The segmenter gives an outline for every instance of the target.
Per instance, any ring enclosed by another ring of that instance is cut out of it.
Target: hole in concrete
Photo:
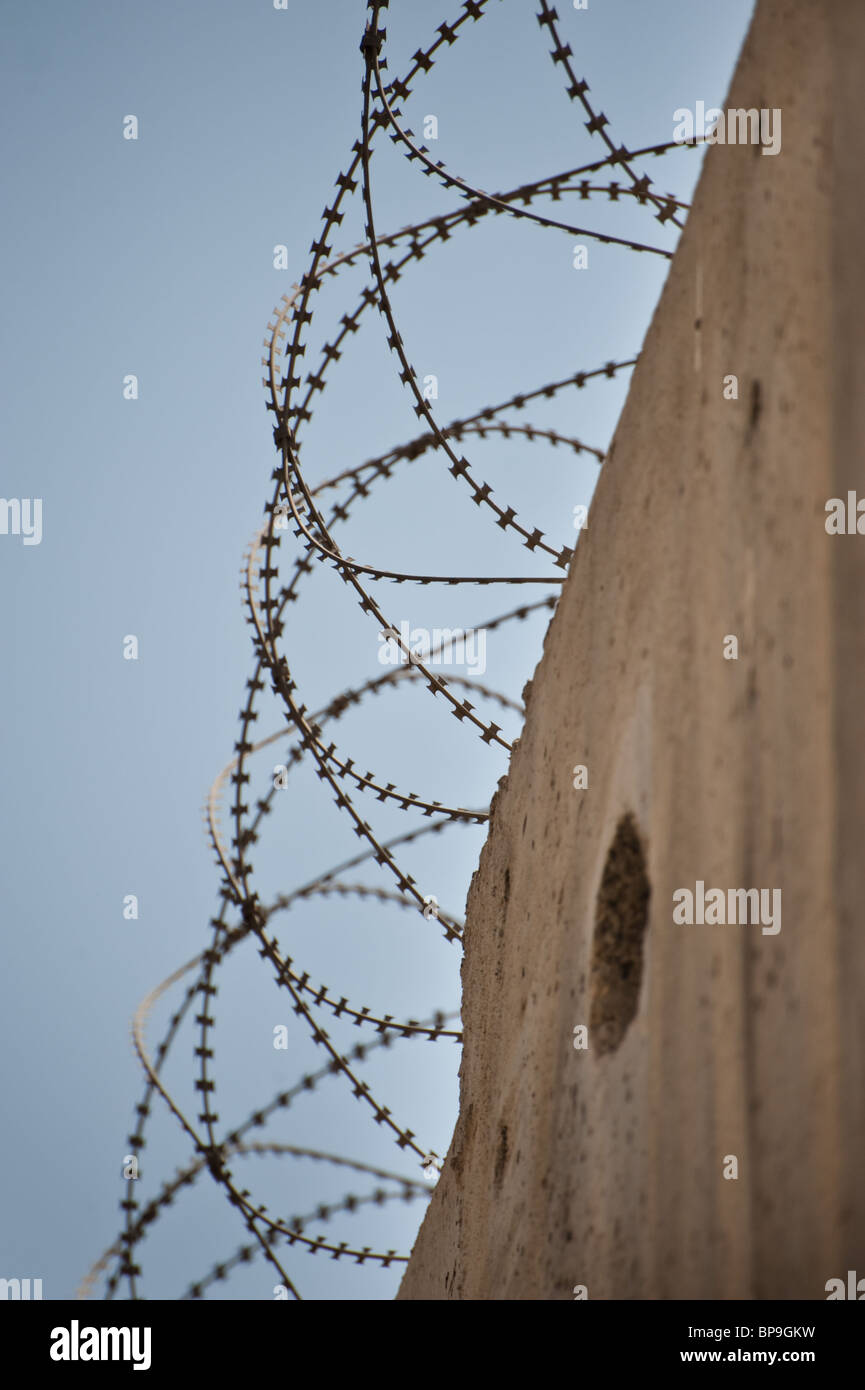
[[[599,1056],[618,1049],[637,1010],[642,977],[644,933],[647,925],[650,890],[644,854],[633,816],[629,813],[620,820],[608,852],[597,899],[592,951],[589,1024],[591,1049]]]

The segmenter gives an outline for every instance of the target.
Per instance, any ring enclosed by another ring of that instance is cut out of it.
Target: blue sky
[[[4,1068],[0,1276],[42,1278],[45,1298],[65,1298],[118,1229],[122,1162],[142,1079],[128,1039],[133,1009],[159,981],[206,946],[220,881],[201,830],[200,808],[209,783],[231,755],[252,652],[238,587],[241,554],[262,519],[276,457],[261,382],[262,339],[275,302],[305,270],[323,209],[359,132],[364,6],[347,0],[275,10],[269,0],[48,3],[7,7],[0,102],[7,212],[0,231],[5,268],[1,496],[43,499],[43,541],[36,547],[2,534],[4,961],[0,986]],[[669,262],[590,242],[588,271],[572,268],[572,235],[495,217],[435,248],[394,287],[393,304],[413,365],[438,377],[437,417],[442,424],[528,388],[638,353]],[[599,158],[530,4],[504,0],[446,51],[403,108],[415,131],[431,112],[440,124],[433,156],[482,189],[501,190]],[[561,31],[617,141],[634,148],[671,139],[676,107],[721,104],[751,12],[751,3],[591,2],[587,12],[559,4]],[[349,900],[308,903],[286,915],[277,932],[288,955],[352,1002],[403,1018],[459,1008],[459,953],[415,913]],[[415,572],[552,574],[493,525],[431,452],[380,487],[339,536],[344,553]],[[387,693],[339,722],[339,750],[403,788],[457,805],[485,806],[507,766],[504,752],[486,747],[422,690]],[[236,952],[220,979],[217,1067],[220,1113],[228,1128],[321,1061],[252,948]],[[306,475],[315,483],[409,439],[418,426],[374,312],[338,364],[303,441]],[[285,644],[303,701],[312,709],[379,672],[376,630],[332,571],[318,569],[286,627]],[[573,505],[590,499],[598,467],[548,444],[491,439],[464,444],[480,477],[559,544],[574,544]],[[300,773],[253,858],[263,900],[301,884],[359,847],[312,771]],[[145,1295],[172,1299],[245,1240],[222,1195],[205,1184],[177,1200],[142,1247]],[[457,1110],[457,1047],[399,1043],[364,1073],[399,1119],[445,1152]],[[265,1137],[328,1150],[417,1177],[337,1078],[287,1112]],[[553,589],[380,586],[390,617],[432,627],[472,626]],[[248,1157],[250,1187],[282,1215],[301,1214],[371,1182],[308,1162]],[[373,168],[377,229],[386,232],[459,204],[379,138]],[[606,448],[628,387],[626,372],[514,416]],[[458,916],[484,831],[457,827],[409,849],[401,862]],[[392,1298],[400,1269],[355,1268],[289,1251],[286,1263],[305,1298]],[[547,618],[542,615],[489,636],[486,681],[516,699],[538,659]],[[330,1229],[337,1239],[408,1252],[424,1205],[420,1201],[338,1217]],[[555,214],[672,250],[677,234],[636,206],[573,199]],[[451,10],[407,0],[387,12],[389,76],[401,74]],[[363,264],[320,293],[305,368],[369,281]],[[157,1113],[142,1164],[142,1197],[190,1155],[172,1117]],[[703,155],[683,148],[640,164],[662,191],[689,198]],[[208,1297],[272,1298],[273,1275],[259,1259]],[[194,1115],[192,1033],[180,1036],[167,1083]],[[408,815],[374,803],[361,807],[383,837],[410,828]],[[364,222],[355,196],[335,251],[362,240]],[[264,701],[259,735],[282,726],[273,701]],[[272,1028],[290,1024],[290,1051],[273,1051]],[[157,1006],[149,1032],[155,1041],[174,1004]],[[257,760],[261,796],[277,756]],[[125,635],[139,637],[139,660],[122,659]],[[138,141],[121,138],[127,113],[140,120]],[[122,900],[138,895],[139,920],[124,921]],[[139,377],[139,399],[123,400],[126,374]],[[288,247],[288,271],[273,269],[274,245]],[[366,865],[364,881],[392,886]]]

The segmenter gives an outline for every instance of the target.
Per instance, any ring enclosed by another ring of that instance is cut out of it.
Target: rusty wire
[[[297,1260],[285,1268],[285,1252],[298,1249],[385,1268],[408,1257],[305,1231],[359,1207],[430,1196],[420,1170],[440,1157],[378,1101],[360,1075],[369,1054],[398,1040],[461,1041],[453,1016],[400,1020],[359,1007],[325,984],[315,985],[272,935],[272,919],[317,897],[348,896],[423,912],[427,901],[413,877],[401,868],[397,854],[405,846],[458,823],[483,824],[489,810],[448,805],[402,790],[339,752],[326,729],[372,694],[407,681],[423,685],[485,744],[511,750],[500,726],[469,699],[519,712],[522,707],[478,681],[438,674],[409,649],[370,590],[370,583],[542,585],[555,591],[484,623],[486,632],[553,606],[573,554],[497,499],[460,450],[465,440],[492,435],[540,440],[603,460],[603,451],[551,429],[513,421],[509,413],[632,368],[634,356],[568,374],[442,426],[422,391],[398,327],[388,288],[422,260],[430,247],[498,215],[670,259],[670,249],[619,237],[535,209],[543,200],[566,207],[600,197],[635,200],[659,222],[681,228],[685,203],[656,191],[636,161],[681,147],[669,142],[632,151],[612,141],[607,117],[590,103],[587,82],[577,77],[553,7],[541,0],[537,21],[588,131],[607,151],[596,161],[492,195],[434,161],[402,119],[401,105],[435,61],[492,8],[493,0],[466,0],[453,22],[443,22],[403,78],[387,80],[385,0],[371,0],[362,39],[363,103],[360,133],[312,244],[307,271],[277,306],[265,339],[264,384],[278,458],[262,525],[245,556],[241,583],[254,652],[233,758],[214,782],[204,810],[205,828],[223,879],[208,946],[143,1000],[132,1023],[133,1044],[147,1079],[128,1146],[139,1155],[157,1095],[188,1139],[191,1160],[145,1202],[137,1199],[135,1179],[127,1181],[122,1232],[85,1278],[78,1293],[88,1297],[104,1276],[104,1296],[141,1297],[141,1242],[182,1191],[208,1176],[219,1188],[250,1237],[178,1295],[197,1299],[239,1265],[263,1257],[291,1297],[299,1299]],[[376,487],[428,454],[441,461],[464,495],[545,566],[544,572],[510,575],[395,572],[343,554],[333,532]],[[217,972],[249,937],[325,1059],[322,1067],[279,1093],[232,1130],[224,1127],[215,1105],[214,1002]],[[380,312],[400,380],[410,394],[421,429],[413,439],[311,487],[300,465],[301,434],[347,341],[372,307]],[[264,904],[256,891],[249,851],[276,802],[274,784],[254,803],[247,792],[254,754],[289,735],[288,773],[308,757],[362,844],[359,854]],[[367,617],[398,643],[406,663],[341,693],[314,713],[302,703],[282,640],[284,613],[317,563],[333,567]],[[333,1076],[342,1079],[415,1169],[396,1173],[313,1148],[249,1139],[277,1113]],[[261,1153],[314,1160],[377,1179],[374,1189],[322,1204],[305,1216],[272,1217],[235,1175],[235,1162]],[[372,155],[377,134],[387,134],[411,165],[463,200],[452,212],[384,234],[376,226]],[[366,259],[371,282],[304,378],[302,368],[314,297],[323,284]],[[190,1013],[197,1029],[195,1088],[202,1099],[200,1114],[188,1116],[160,1079],[165,1060]],[[361,797],[391,804],[422,821],[400,836],[384,839],[358,808]],[[185,993],[152,1057],[144,1029],[152,1006],[189,975]],[[259,697],[267,682],[281,704],[287,727],[255,742]],[[366,240],[340,252],[332,245],[353,194],[362,203]],[[375,1036],[341,1052],[319,1021],[322,1010]],[[452,943],[462,938],[460,921],[439,908],[426,915]],[[362,868],[383,871],[386,886],[344,877]],[[227,840],[219,824],[224,799],[233,825]],[[281,541],[297,543],[288,563],[281,555]],[[593,177],[618,171],[617,181]]]

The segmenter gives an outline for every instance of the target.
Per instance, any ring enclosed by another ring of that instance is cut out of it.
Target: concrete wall
[[[529,695],[527,724],[496,802],[489,835],[469,895],[463,979],[465,1043],[458,1128],[400,1291],[400,1298],[571,1299],[576,1284],[591,1298],[826,1298],[825,1281],[865,1267],[865,933],[862,926],[865,871],[865,537],[827,535],[825,501],[857,487],[865,497],[865,281],[862,268],[865,154],[860,94],[865,57],[865,6],[858,0],[761,0],[726,105],[783,108],[783,150],[776,158],[744,145],[712,148]],[[699,880],[709,887],[782,889],[782,930],[770,935],[756,925],[675,925],[672,893]],[[640,882],[645,871],[649,922],[640,938]],[[591,1023],[586,1050],[574,1048],[574,1026]],[[739,400],[724,400],[725,375],[738,376]],[[573,789],[574,765],[587,765],[589,788]],[[738,636],[739,660],[724,659],[726,636]],[[699,278],[702,322],[694,327]]]

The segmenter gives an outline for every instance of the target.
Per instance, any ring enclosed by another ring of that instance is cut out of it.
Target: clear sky
[[[252,652],[238,588],[241,553],[261,521],[276,458],[261,383],[261,344],[274,304],[306,270],[320,217],[360,130],[364,5],[352,0],[274,8],[272,0],[88,0],[83,4],[6,2],[0,97],[4,173],[1,496],[42,500],[42,542],[0,534],[3,634],[3,959],[0,1010],[4,1064],[0,1276],[42,1278],[44,1298],[65,1298],[119,1228],[123,1160],[142,1078],[129,1041],[129,1017],[148,990],[207,945],[219,884],[198,814],[208,785],[231,755]],[[417,372],[438,377],[437,417],[443,424],[515,393],[638,353],[669,262],[590,241],[588,269],[573,268],[573,235],[499,217],[459,232],[410,270],[392,292],[401,332]],[[414,129],[437,116],[433,157],[489,193],[602,157],[536,19],[537,3],[502,0],[445,52],[403,108]],[[616,141],[633,149],[672,139],[674,109],[722,103],[751,12],[751,0],[591,0],[585,12],[559,0],[560,30]],[[459,1008],[459,950],[418,914],[350,900],[307,903],[280,920],[277,935],[298,966],[356,1004],[402,1018]],[[479,511],[433,452],[378,488],[339,535],[342,552],[395,569],[448,573],[554,574]],[[454,804],[485,807],[507,764],[422,690],[386,693],[338,724],[339,751],[405,790]],[[322,1062],[250,942],[220,975],[216,1066],[219,1112],[227,1129]],[[319,482],[413,436],[418,424],[385,342],[385,322],[372,312],[338,363],[302,444],[309,479]],[[320,569],[307,584],[283,638],[302,700],[312,709],[380,672],[376,629],[332,571]],[[590,501],[597,465],[551,445],[493,438],[463,444],[480,478],[560,545],[574,545],[573,505]],[[298,775],[252,857],[262,900],[297,886],[360,848],[323,785],[309,772]],[[176,1201],[141,1248],[147,1298],[175,1298],[246,1238],[235,1214],[209,1181]],[[365,1071],[376,1094],[437,1153],[446,1152],[457,1109],[457,1046],[400,1042]],[[417,1178],[419,1174],[336,1077],[256,1136],[336,1152]],[[392,620],[433,627],[471,626],[554,591],[377,585]],[[301,1160],[248,1157],[248,1186],[274,1211],[288,1217],[376,1183]],[[377,228],[383,232],[460,205],[379,136],[373,166]],[[512,417],[607,447],[627,388],[627,372]],[[410,849],[401,861],[457,917],[484,831],[456,828]],[[305,1298],[392,1298],[402,1271],[349,1266],[291,1250],[285,1261]],[[548,208],[565,220],[674,250],[677,232],[637,205],[570,198]],[[340,1216],[322,1228],[337,1240],[409,1252],[423,1200]],[[544,615],[488,637],[486,681],[516,699],[539,658]],[[388,76],[396,77],[458,7],[402,0],[387,11]],[[157,1112],[142,1161],[142,1199],[191,1154],[174,1120]],[[321,293],[304,369],[369,282],[363,264]],[[638,164],[663,192],[690,197],[703,155],[682,148]],[[207,1297],[272,1298],[274,1274],[258,1259]],[[194,1117],[194,1034],[180,1036],[167,1083]],[[411,828],[408,814],[358,798],[382,838]],[[353,198],[335,252],[363,239],[360,199]],[[282,726],[272,700],[259,717],[260,737]],[[155,1009],[148,1036],[157,1041],[172,999]],[[289,1024],[290,1049],[274,1051],[273,1027]],[[256,761],[262,796],[277,755]],[[138,637],[138,661],[123,660],[123,637]],[[138,895],[139,919],[123,920],[126,894]],[[351,1046],[359,1030],[333,1025],[333,1038]],[[139,139],[122,138],[126,115],[138,116]],[[138,376],[139,399],[123,399],[126,375]],[[277,244],[287,246],[287,271],[273,268]],[[487,708],[513,738],[518,723]],[[366,865],[364,882],[392,886]]]

